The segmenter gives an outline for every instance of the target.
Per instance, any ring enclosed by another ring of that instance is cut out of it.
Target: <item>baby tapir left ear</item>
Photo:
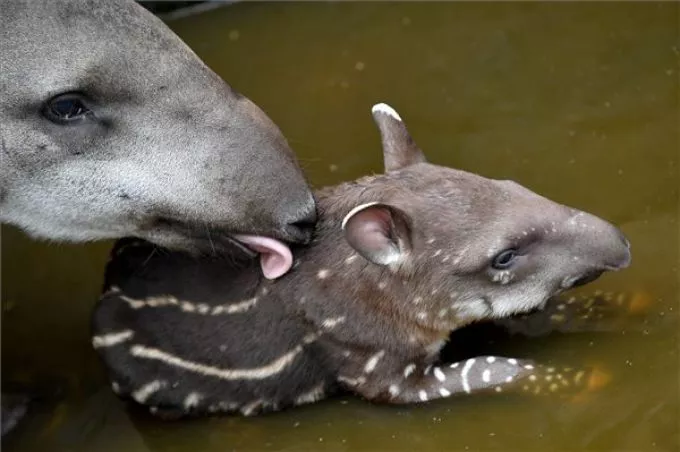
[[[379,203],[371,203],[357,206],[347,214],[342,223],[342,227],[347,241],[361,256],[376,264],[383,265],[389,265],[402,261],[410,249],[411,245],[411,236],[410,219],[406,213],[390,205]]]
[[[384,156],[384,160],[385,172],[395,171],[417,163],[425,163],[426,159],[422,151],[412,138],[400,116],[393,108],[383,102],[372,106],[372,112],[373,118],[380,132]]]

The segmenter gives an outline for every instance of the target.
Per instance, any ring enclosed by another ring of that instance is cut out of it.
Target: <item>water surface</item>
[[[108,244],[68,246],[32,242],[12,228],[2,228],[3,387],[29,383],[44,395],[32,418],[3,445],[9,451],[145,451],[450,450],[680,450],[679,430],[678,317],[678,118],[679,7],[677,3],[451,3],[241,3],[169,24],[219,74],[261,106],[286,133],[313,185],[331,184],[382,170],[379,138],[369,112],[372,104],[385,100],[397,109],[431,161],[497,178],[513,179],[548,197],[604,217],[622,228],[633,244],[633,265],[625,272],[607,275],[582,291],[606,290],[647,292],[654,301],[647,316],[618,331],[548,337],[504,344],[503,351],[552,363],[598,363],[614,376],[608,387],[577,402],[503,396],[458,398],[408,408],[375,406],[354,398],[339,398],[282,413],[250,419],[229,417],[168,424],[125,406],[112,395],[89,343],[89,314],[99,290]]]

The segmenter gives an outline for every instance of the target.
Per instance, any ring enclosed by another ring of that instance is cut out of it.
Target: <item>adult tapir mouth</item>
[[[227,231],[211,227],[206,224],[202,225],[194,223],[174,220],[166,218],[158,218],[151,231],[161,234],[165,233],[170,237],[184,237],[188,248],[192,248],[215,255],[227,254],[232,256],[236,254],[245,259],[254,259],[259,257],[261,269],[264,276],[269,279],[275,279],[286,273],[293,266],[293,257],[289,245],[279,237],[275,237],[274,231],[271,235],[259,234],[245,234]]]

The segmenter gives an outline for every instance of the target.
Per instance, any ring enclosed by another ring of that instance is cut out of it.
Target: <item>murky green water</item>
[[[324,185],[382,170],[380,146],[370,115],[371,104],[384,100],[397,108],[431,161],[495,177],[513,179],[553,199],[603,216],[621,227],[633,243],[633,266],[624,272],[608,275],[588,288],[651,292],[655,301],[646,318],[621,331],[551,337],[505,346],[518,354],[554,363],[599,363],[615,376],[609,386],[577,403],[513,397],[458,398],[410,408],[377,407],[353,398],[337,399],[261,418],[220,418],[170,424],[156,421],[138,410],[129,410],[111,394],[89,342],[89,312],[98,294],[108,243],[83,247],[33,243],[11,228],[2,228],[3,388],[21,381],[39,389],[44,396],[30,420],[3,445],[8,451],[71,451],[380,450],[680,450],[678,339],[678,233],[679,7],[678,3],[572,3],[318,3],[240,4],[170,24],[212,68],[265,109],[288,136],[313,184]]]

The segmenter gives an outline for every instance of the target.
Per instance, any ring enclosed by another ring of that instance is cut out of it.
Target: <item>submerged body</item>
[[[545,199],[513,182],[491,180],[476,175],[427,163],[395,111],[381,103],[372,110],[383,140],[386,172],[316,192],[319,218],[311,247],[295,250],[295,263],[289,275],[274,281],[266,280],[254,261],[237,272],[221,259],[196,259],[181,253],[169,253],[138,241],[120,243],[107,270],[106,290],[95,311],[93,343],[109,370],[115,391],[158,410],[190,414],[238,410],[245,415],[318,400],[342,387],[375,402],[412,403],[486,390],[500,391],[537,371],[534,362],[486,355],[454,363],[438,363],[438,355],[450,332],[476,321],[499,319],[540,308],[551,296],[597,278],[602,272],[626,267],[630,261],[629,244],[618,229],[603,220]]]

